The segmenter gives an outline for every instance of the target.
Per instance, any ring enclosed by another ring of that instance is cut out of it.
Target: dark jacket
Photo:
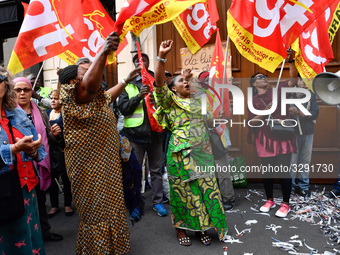
[[[161,134],[151,131],[150,123],[148,117],[146,104],[143,98],[143,102],[144,120],[141,126],[130,128],[124,127],[122,131],[122,135],[125,135],[130,141],[138,143],[146,143],[150,142],[151,136],[160,136]],[[133,97],[130,99],[125,89],[119,97],[118,107],[120,112],[125,116],[131,115],[135,111],[139,104],[141,99],[137,96]],[[129,83],[133,84],[140,90],[142,86],[142,78],[143,77],[139,76]],[[154,73],[149,70],[147,71],[154,77]]]
[[[307,135],[314,134],[314,129],[315,121],[317,118],[319,114],[319,108],[317,103],[315,94],[313,92],[309,92],[311,93],[311,97],[310,101],[303,104],[302,104],[311,114],[312,115],[301,117],[303,116],[299,116],[300,125],[301,127],[302,135]],[[298,126],[295,127],[296,130],[296,134],[301,136]],[[297,119],[297,116],[293,116],[294,119]],[[304,93],[303,95],[302,93],[302,98],[305,97]],[[297,97],[296,94],[295,97]]]

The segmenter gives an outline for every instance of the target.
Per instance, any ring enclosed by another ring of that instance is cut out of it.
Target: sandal
[[[185,231],[180,229],[176,229],[176,232],[178,240],[180,245],[185,246],[191,246],[192,242],[191,244],[191,239],[187,236]]]
[[[202,233],[200,232],[196,232],[196,235],[199,235],[201,243],[206,246],[210,245],[211,243],[211,237],[209,235],[208,236],[206,232]]]
[[[180,245],[185,246],[191,246],[191,239],[188,237],[182,237],[184,238],[179,238],[178,240]]]

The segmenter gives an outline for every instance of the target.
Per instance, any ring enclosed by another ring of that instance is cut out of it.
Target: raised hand
[[[159,57],[161,58],[165,58],[166,55],[171,51],[173,42],[172,40],[164,40],[166,41],[162,41],[160,45],[159,52]]]
[[[138,77],[141,70],[141,67],[139,67],[130,72],[126,79],[124,80],[128,83],[129,83],[133,80]]]
[[[120,40],[119,38],[119,34],[116,32],[111,32],[107,37],[104,43],[102,51],[107,55],[108,55],[112,52],[110,51],[116,51],[119,45]]]

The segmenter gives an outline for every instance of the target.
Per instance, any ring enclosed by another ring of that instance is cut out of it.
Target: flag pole
[[[284,59],[282,63],[281,69],[280,72],[276,86],[276,88],[278,88],[278,84],[279,85],[282,74],[286,59]]]
[[[229,34],[227,37],[226,47],[226,51],[224,61],[225,61],[224,72],[224,80],[223,78],[224,84],[227,84],[226,77],[227,64],[228,60],[228,56],[229,40]]]
[[[44,60],[40,69],[35,80],[32,90],[34,90],[40,75],[43,68],[46,60]]]
[[[226,51],[224,59],[224,63],[225,63],[224,67],[223,82],[225,84],[227,84],[226,76],[227,64],[228,60],[228,56],[229,40],[229,35],[227,36],[226,47]],[[224,98],[224,94],[222,91],[222,104],[221,109],[223,109]]]

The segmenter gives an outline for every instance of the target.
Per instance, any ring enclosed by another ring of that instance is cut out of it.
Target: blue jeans
[[[292,170],[291,172],[293,189],[297,186],[301,189],[304,190],[309,190],[309,169],[308,165],[310,164],[312,153],[313,144],[313,140],[314,134],[309,134],[311,135],[297,135],[297,153],[293,153],[291,158]],[[297,179],[297,183],[295,183],[295,178],[298,174]]]
[[[336,182],[333,184],[334,190],[339,191],[340,193],[340,155],[339,153],[338,167],[337,172],[338,170],[337,174],[338,173]]]

